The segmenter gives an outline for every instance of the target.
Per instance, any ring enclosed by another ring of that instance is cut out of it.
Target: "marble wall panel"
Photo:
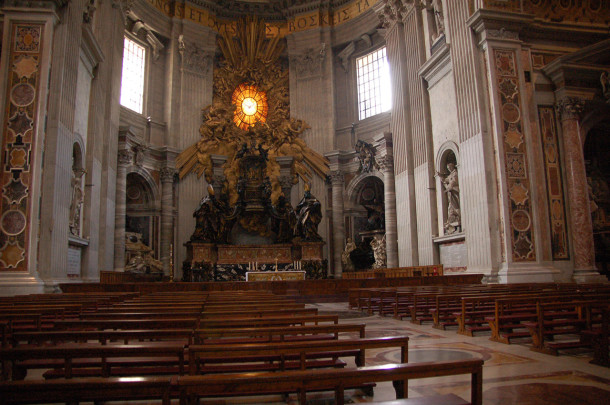
[[[459,142],[457,112],[457,101],[455,92],[453,72],[450,72],[437,82],[434,86],[429,89],[430,105],[430,110],[432,126],[432,131],[435,155],[441,145],[448,141],[452,141],[458,144]]]
[[[415,197],[409,194],[409,181],[413,181],[412,177],[409,179],[407,172],[403,172],[396,175],[395,179],[396,189],[396,207],[397,221],[398,247],[399,267],[419,265],[414,260],[413,249],[417,250],[417,246],[414,246],[412,239],[412,232],[409,213],[411,203],[410,200]]]
[[[510,252],[512,260],[516,262],[535,261],[536,257],[532,212],[532,196],[527,167],[527,151],[523,126],[523,110],[520,99],[521,92],[517,67],[517,55],[513,49],[494,49],[492,55],[494,68],[496,72],[496,85],[501,117],[502,143],[500,147],[504,157],[505,166],[500,169],[505,171],[503,176],[508,192],[508,214],[506,220],[510,230]]]
[[[43,24],[14,23],[9,25],[10,48],[3,51],[8,53],[9,67],[6,89],[6,103],[2,145],[0,181],[3,197],[0,203],[0,271],[28,271],[29,223],[32,219],[31,206],[33,155],[36,139],[38,94],[40,85],[40,66],[43,48]]]

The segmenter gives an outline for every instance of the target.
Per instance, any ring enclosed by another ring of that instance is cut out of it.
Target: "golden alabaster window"
[[[265,122],[267,117],[268,107],[266,94],[252,85],[242,83],[234,90],[232,97],[232,102],[236,107],[233,120],[238,127],[244,130],[246,130],[257,122]]]

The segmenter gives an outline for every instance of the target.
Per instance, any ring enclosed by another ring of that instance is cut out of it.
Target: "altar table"
[[[272,281],[301,280],[305,280],[305,271],[290,270],[292,271],[252,271],[246,272],[246,281]]]

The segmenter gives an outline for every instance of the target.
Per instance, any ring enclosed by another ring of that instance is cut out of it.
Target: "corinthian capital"
[[[378,12],[378,15],[381,21],[383,26],[387,28],[391,26],[397,22],[401,22],[404,16],[408,12],[407,4],[411,4],[414,2],[411,0],[380,0],[381,7],[382,6]]]
[[[118,164],[126,166],[127,165],[131,164],[133,160],[133,152],[129,150],[125,149],[122,149],[118,151]]]
[[[331,171],[329,175],[330,181],[332,185],[342,185],[344,182],[344,175],[342,171],[338,170],[333,170],[335,171]]]
[[[558,101],[555,107],[560,116],[562,120],[571,119],[579,119],[584,111],[585,103],[584,99],[577,97],[565,97]]]
[[[176,169],[171,167],[162,167],[160,171],[160,178],[162,182],[172,182],[176,173],[177,173]]]
[[[393,170],[393,157],[391,156],[386,155],[376,158],[376,161],[379,166],[379,167],[382,172],[385,171]]]

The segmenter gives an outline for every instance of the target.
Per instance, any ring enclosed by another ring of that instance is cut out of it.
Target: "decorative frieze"
[[[527,167],[527,150],[524,139],[522,112],[519,99],[520,91],[515,51],[511,49],[493,49],[493,60],[496,72],[496,86],[499,100],[504,161],[505,165],[505,178],[509,199],[507,221],[510,228],[510,238],[512,257],[515,262],[536,260],[535,246],[531,208],[531,195],[530,184]]]
[[[43,49],[43,25],[37,24],[22,23],[20,24],[11,24],[8,31],[10,35],[9,48],[2,50],[8,53],[9,72],[6,84],[6,99],[1,161],[0,183],[5,197],[0,203],[0,271],[28,271],[27,253],[29,248],[32,189],[32,172],[35,144],[36,140],[38,95],[40,91],[40,65]]]
[[[546,185],[548,198],[551,229],[551,242],[553,259],[558,260],[564,260],[569,259],[569,253],[565,212],[563,186],[561,174],[560,160],[558,140],[556,124],[555,112],[552,106],[539,106],[538,110],[541,140],[544,153],[544,157],[546,178]]]

